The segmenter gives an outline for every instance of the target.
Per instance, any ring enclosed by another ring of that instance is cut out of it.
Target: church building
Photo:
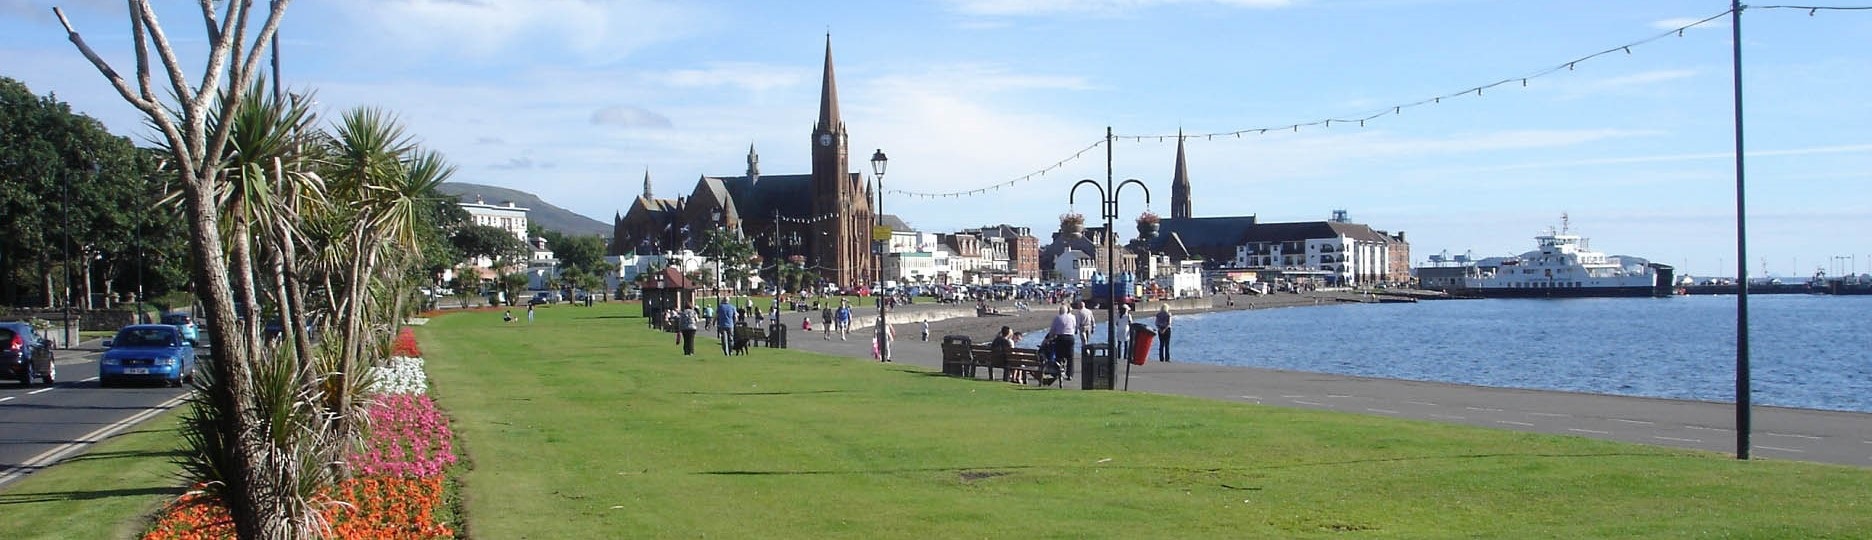
[[[747,169],[744,176],[702,176],[688,195],[671,199],[655,199],[647,171],[643,191],[623,214],[615,216],[610,255],[669,253],[701,249],[706,229],[725,228],[751,240],[765,267],[778,261],[801,260],[819,279],[848,288],[871,282],[877,263],[870,249],[870,229],[874,222],[871,191],[861,173],[849,170],[849,133],[840,115],[830,39],[828,35],[824,61],[819,113],[808,137],[813,161],[811,174],[763,175],[759,168],[759,156],[751,145],[747,157]]]

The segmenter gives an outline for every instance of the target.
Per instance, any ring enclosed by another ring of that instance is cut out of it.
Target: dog
[[[751,339],[739,336],[732,337],[733,342],[731,348],[731,353],[739,355],[746,355],[750,353]]]

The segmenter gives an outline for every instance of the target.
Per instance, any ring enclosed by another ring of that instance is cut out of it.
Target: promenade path
[[[1463,385],[1226,366],[1188,362],[1151,362],[1130,369],[1129,390],[1278,406],[1322,409],[1532,432],[1578,436],[1735,454],[1737,443],[1734,404]],[[1752,411],[1751,458],[1822,462],[1872,468],[1872,414],[1756,406]],[[918,304],[892,310],[891,321],[896,333],[893,357],[896,363],[940,371],[942,335],[959,334],[986,341],[1004,323],[1021,332],[1043,328],[1053,313],[1045,308],[1009,316],[931,319],[931,341],[920,341],[920,312],[928,312],[937,306]],[[856,330],[847,341],[820,338],[816,313],[813,336],[798,332],[800,313],[788,313],[782,319],[791,326],[790,347],[848,357],[871,359],[870,331]],[[1339,292],[1254,298],[1255,308],[1338,301],[1352,297]],[[875,320],[875,308],[863,307],[854,312],[854,319]],[[1237,308],[1246,307],[1249,297],[1236,296]],[[1119,387],[1124,388],[1124,365],[1119,365]]]

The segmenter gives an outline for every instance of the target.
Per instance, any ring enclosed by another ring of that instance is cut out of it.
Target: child
[[[506,323],[513,323],[514,318],[510,310],[504,311],[503,320]]]
[[[811,318],[810,316],[802,317],[801,331],[810,333],[812,331]]]

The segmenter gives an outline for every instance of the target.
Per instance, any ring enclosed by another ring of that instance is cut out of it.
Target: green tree
[[[753,258],[755,250],[751,242],[734,231],[715,227],[704,232],[701,254],[711,259],[718,270],[708,270],[712,273],[719,272],[725,286],[732,290],[741,289],[747,279],[755,271]]]

